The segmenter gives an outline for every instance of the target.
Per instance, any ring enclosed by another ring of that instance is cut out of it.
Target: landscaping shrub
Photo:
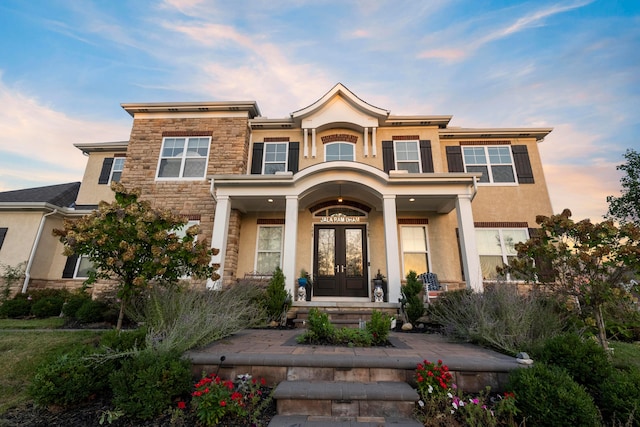
[[[585,387],[594,400],[597,406],[602,408],[602,398],[601,385],[613,374],[613,367],[605,351],[595,340],[582,338],[576,334],[566,333],[547,339],[542,347],[532,351],[534,360],[548,364],[558,366],[565,369],[572,378],[579,384]]]
[[[191,366],[189,360],[181,359],[178,353],[170,352],[143,351],[134,356],[124,360],[120,368],[109,375],[109,381],[113,394],[113,403],[118,410],[122,410],[130,417],[140,419],[150,419],[158,415],[171,406],[173,399],[188,393],[191,387]]]
[[[62,307],[64,303],[64,300],[62,296],[58,295],[59,296],[46,296],[39,299],[32,304],[31,309],[31,314],[39,318],[43,318],[50,317],[59,316],[62,311]]]
[[[276,322],[283,323],[288,301],[291,301],[291,296],[285,288],[285,277],[282,271],[279,267],[276,267],[266,289],[266,294],[265,305],[269,319]]]
[[[441,326],[443,333],[449,336],[495,349],[501,352],[514,355],[521,351],[529,351],[533,346],[547,338],[561,333],[569,322],[566,310],[561,310],[559,304],[552,298],[532,292],[524,295],[519,293],[516,287],[510,284],[497,284],[486,289],[483,293],[475,293],[469,290],[447,292],[441,296],[431,305],[429,312],[430,319]]]
[[[77,349],[59,356],[42,364],[38,367],[28,390],[29,394],[38,405],[57,405],[66,406],[83,402],[91,396],[108,390],[108,375],[114,366],[108,361],[103,361],[99,363],[94,359],[89,358],[90,348]]]
[[[636,427],[640,427],[640,369],[636,367],[629,367],[625,369],[614,369],[610,376],[606,378],[599,388],[601,395],[599,408],[601,412],[606,425]]]
[[[140,328],[135,330],[121,330],[119,331],[114,329],[106,332],[101,335],[100,344],[103,347],[108,349],[113,352],[117,352],[122,353],[137,349],[141,350],[145,348],[146,330],[145,328]]]
[[[25,317],[29,315],[31,311],[32,301],[25,298],[13,298],[15,299],[6,300],[0,307],[0,317],[17,318]]]
[[[78,322],[85,324],[92,323],[96,323],[104,321],[104,314],[109,308],[106,302],[98,300],[89,299],[80,306],[76,312],[75,317]]]
[[[591,397],[583,387],[574,381],[568,373],[562,368],[542,363],[536,363],[529,368],[523,368],[512,371],[509,377],[508,390],[515,394],[516,406],[525,419],[526,424],[539,427],[576,426],[586,427],[591,426],[600,426],[600,415]]]
[[[152,288],[130,304],[129,316],[135,321],[145,325],[147,332],[147,346],[162,351],[174,351],[183,352],[196,347],[205,345],[243,329],[266,324],[265,309],[256,297],[257,290],[250,286],[238,285],[219,291],[185,288],[167,289],[159,287]]]
[[[380,312],[376,310],[373,310],[371,316],[371,320],[366,324],[366,328],[372,338],[372,343],[376,345],[383,344],[387,342],[391,326],[392,321],[390,316],[385,313]]]
[[[368,347],[372,345],[373,341],[373,337],[367,330],[361,329],[343,327],[335,330],[333,341],[337,344],[346,345],[352,347]]]
[[[62,312],[65,317],[69,319],[75,319],[77,310],[87,301],[91,299],[89,295],[84,292],[78,292],[70,295],[67,299],[62,308]]]
[[[300,336],[305,340],[302,342],[311,343],[332,343],[335,339],[335,328],[330,321],[327,313],[320,312],[317,308],[314,307],[309,310],[307,321],[308,328],[306,332]]]
[[[406,277],[406,283],[401,287],[402,299],[402,304],[407,316],[409,322],[413,324],[421,317],[422,317],[425,311],[424,304],[419,294],[423,288],[423,283],[419,280],[415,271],[410,271]]]

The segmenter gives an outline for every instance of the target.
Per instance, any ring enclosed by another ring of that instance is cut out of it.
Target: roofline
[[[553,128],[447,128],[439,130],[440,139],[447,139],[478,138],[482,139],[489,138],[529,138],[534,137],[538,141],[542,141],[549,133],[553,131]]]
[[[256,101],[226,101],[224,102],[171,102],[149,103],[122,103],[121,107],[133,117],[138,113],[151,113],[166,112],[170,113],[181,112],[198,112],[200,113],[210,111],[230,111],[234,112],[241,111],[246,111],[251,119],[261,114]]]
[[[57,211],[62,214],[69,215],[84,215],[90,213],[92,210],[76,210],[72,208],[62,207],[46,202],[0,202],[0,211],[8,211],[12,210],[17,211],[37,211],[50,212]]]
[[[374,106],[366,102],[357,96],[341,83],[338,83],[319,99],[308,106],[293,112],[289,115],[294,119],[302,119],[302,118],[325,105],[327,102],[337,94],[342,94],[349,102],[366,111],[381,118],[388,117],[390,113],[390,111]]]
[[[110,151],[108,152],[119,151],[126,151],[128,146],[129,141],[114,141],[112,142],[105,142],[83,143],[78,143],[72,144],[77,148],[85,154],[93,152],[103,152]]]

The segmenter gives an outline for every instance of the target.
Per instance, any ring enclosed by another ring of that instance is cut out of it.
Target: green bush
[[[330,321],[327,313],[320,312],[316,307],[310,309],[307,320],[308,328],[307,332],[302,335],[306,335],[307,339],[305,342],[310,343],[330,343],[334,341],[335,337],[335,327]]]
[[[91,297],[87,294],[83,292],[79,292],[71,295],[67,299],[62,308],[62,312],[65,317],[69,319],[75,319],[78,310],[86,301],[91,300]]]
[[[577,426],[585,427],[592,426],[600,426],[600,415],[591,397],[584,388],[574,381],[568,373],[562,368],[542,363],[535,363],[532,367],[517,369],[510,373],[507,389],[515,393],[516,405],[521,414],[526,419],[526,424],[538,427]]]
[[[266,290],[266,294],[265,305],[269,319],[275,321],[282,323],[284,314],[286,311],[286,303],[292,299],[285,287],[285,277],[282,270],[277,266],[270,280]]]
[[[366,324],[366,328],[370,335],[371,335],[373,344],[377,345],[379,344],[383,344],[387,342],[391,326],[391,317],[385,313],[380,312],[376,310],[372,310],[371,320]]]
[[[108,331],[102,334],[100,340],[100,345],[114,352],[125,352],[137,349],[141,350],[145,348],[146,328],[140,328],[135,330],[121,330],[119,331],[115,329]]]
[[[401,287],[402,299],[402,303],[406,313],[409,322],[413,324],[421,317],[422,317],[425,311],[424,303],[419,295],[423,288],[422,282],[418,280],[417,273],[414,271],[410,271],[406,277],[406,283]]]
[[[361,329],[343,327],[335,330],[333,341],[337,344],[350,346],[351,347],[367,347],[371,346],[373,340],[371,334],[367,330]]]
[[[89,348],[73,351],[59,356],[42,364],[38,367],[28,390],[29,394],[38,405],[57,405],[66,406],[83,402],[91,396],[108,390],[108,374],[113,369],[113,365],[107,361],[100,363],[88,358]]]
[[[601,398],[599,407],[606,425],[632,426],[636,427],[640,426],[640,369],[636,367],[629,367],[625,369],[614,369],[612,373],[600,386]]]
[[[104,301],[96,300],[89,299],[82,304],[78,309],[75,316],[78,322],[85,324],[90,323],[96,323],[104,321],[104,314],[109,309],[108,305]]]
[[[31,314],[39,318],[45,318],[50,317],[59,316],[62,311],[62,307],[64,303],[63,297],[59,295],[55,296],[46,296],[39,299],[32,304],[31,309]]]
[[[150,419],[157,416],[170,407],[174,398],[187,394],[191,388],[191,365],[188,360],[179,358],[179,354],[173,352],[169,353],[150,351],[143,351],[134,356],[123,361],[121,368],[110,375],[109,380],[113,393],[113,402],[116,408],[123,411],[130,417],[140,419]]]
[[[613,368],[604,349],[594,339],[585,339],[575,334],[568,333],[547,339],[542,347],[531,352],[534,360],[564,368],[577,383],[585,387],[594,400],[598,407],[602,407],[602,395],[600,389],[601,385],[612,375]]]
[[[0,317],[17,318],[25,317],[29,315],[31,311],[32,301],[28,300],[25,298],[13,298],[15,299],[6,300],[0,307]]]

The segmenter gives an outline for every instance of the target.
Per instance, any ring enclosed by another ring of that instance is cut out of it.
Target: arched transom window
[[[355,161],[355,146],[353,143],[345,142],[333,142],[325,144],[325,161]]]

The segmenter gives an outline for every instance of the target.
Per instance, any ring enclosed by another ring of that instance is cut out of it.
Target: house
[[[124,103],[122,107],[133,119],[130,140],[121,142],[76,144],[88,157],[87,167],[74,206],[59,211],[56,215],[76,215],[88,212],[101,200],[114,200],[108,185],[112,180],[141,189],[142,198],[183,215],[189,222],[200,224],[201,235],[220,251],[213,261],[220,264],[220,280],[209,287],[229,286],[247,275],[268,275],[278,266],[284,270],[287,288],[295,295],[296,279],[303,268],[313,277],[313,301],[371,301],[373,277],[379,270],[388,280],[388,301],[399,301],[401,281],[409,271],[436,273],[440,283],[451,289],[465,287],[481,291],[484,282],[498,279],[495,268],[515,255],[514,243],[526,240],[538,214],[553,214],[537,145],[553,130],[548,128],[463,128],[450,126],[451,115],[397,115],[363,101],[342,84],[337,84],[317,101],[280,119],[263,117],[255,101],[163,103]],[[66,284],[83,279],[82,260],[64,259],[60,245],[47,266],[30,275],[39,286]],[[12,224],[5,225],[1,211],[0,226],[10,237]],[[1,247],[0,260],[8,259]]]

